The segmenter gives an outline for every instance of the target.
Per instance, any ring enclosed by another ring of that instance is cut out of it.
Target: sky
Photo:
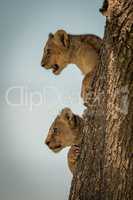
[[[39,1],[31,0],[0,0],[0,66],[1,70],[0,77],[0,104],[1,108],[0,121],[0,200],[67,200],[69,193],[72,177],[67,165],[67,155],[68,147],[56,155],[48,149],[44,143],[49,128],[56,115],[65,107],[70,107],[76,113],[82,115],[84,108],[83,103],[80,97],[80,89],[83,76],[79,70],[75,65],[70,65],[62,72],[60,76],[55,76],[49,71],[43,69],[40,65],[44,45],[50,32],[55,32],[59,29],[63,29],[72,34],[83,34],[92,33],[103,37],[104,29],[105,19],[98,11],[102,4],[102,0],[37,0]]]

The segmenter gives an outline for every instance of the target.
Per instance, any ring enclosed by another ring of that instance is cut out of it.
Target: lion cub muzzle
[[[60,151],[63,147],[59,142],[56,143],[54,139],[48,136],[45,141],[45,143],[49,148],[50,149],[54,152],[55,152],[55,153]]]
[[[60,72],[60,66],[58,64],[54,64],[50,66],[46,65],[44,61],[42,61],[41,64],[42,67],[48,70],[51,69],[52,69],[52,72],[56,75],[58,75]]]

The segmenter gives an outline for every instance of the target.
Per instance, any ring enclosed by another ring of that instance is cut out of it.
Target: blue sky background
[[[103,37],[105,18],[101,16],[98,10],[102,4],[102,0],[37,0],[39,1],[31,0],[4,0],[0,2],[0,66],[1,70],[0,77],[0,91],[1,89],[0,101],[1,110],[0,121],[0,200],[67,200],[69,192],[72,176],[68,169],[67,164],[66,157],[68,149],[65,149],[58,154],[54,154],[44,145],[44,141],[51,123],[60,110],[64,107],[68,106],[76,113],[81,114],[84,108],[80,96],[81,81],[83,77],[78,69],[73,64],[64,70],[60,76],[55,76],[49,71],[45,71],[40,65],[44,45],[47,39],[49,32],[54,32],[58,29],[64,29],[70,33],[77,34],[92,33]],[[23,98],[21,104],[16,106],[13,104],[20,104],[20,94]]]

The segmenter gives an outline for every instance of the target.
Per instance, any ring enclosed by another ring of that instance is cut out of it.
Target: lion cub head
[[[56,75],[60,74],[61,71],[65,68],[68,63],[68,57],[69,41],[69,37],[67,33],[63,30],[59,30],[54,34],[51,33],[50,32],[49,37],[44,48],[44,51],[41,63],[42,67],[44,67],[46,69],[52,69],[53,73]]]
[[[61,111],[60,115],[58,115],[52,124],[49,130],[48,135],[45,141],[45,142],[52,151],[57,152],[68,146],[70,146],[74,144],[79,144],[81,138],[81,134],[82,118],[77,115],[75,115],[69,108],[65,108]]]

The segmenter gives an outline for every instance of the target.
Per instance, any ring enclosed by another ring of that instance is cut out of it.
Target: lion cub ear
[[[73,114],[70,108],[64,108],[61,112],[61,114],[65,120],[71,121],[73,118]]]
[[[69,35],[63,30],[58,30],[54,35],[55,40],[59,43],[57,44],[60,44],[67,48],[69,47],[69,43],[70,43],[69,39]]]
[[[63,114],[63,119],[68,122],[71,127],[71,128],[75,128],[76,124],[75,118],[75,114],[71,111],[72,110],[68,108],[64,108],[61,113],[62,116]]]
[[[49,39],[53,38],[55,36],[51,33],[49,33]]]

